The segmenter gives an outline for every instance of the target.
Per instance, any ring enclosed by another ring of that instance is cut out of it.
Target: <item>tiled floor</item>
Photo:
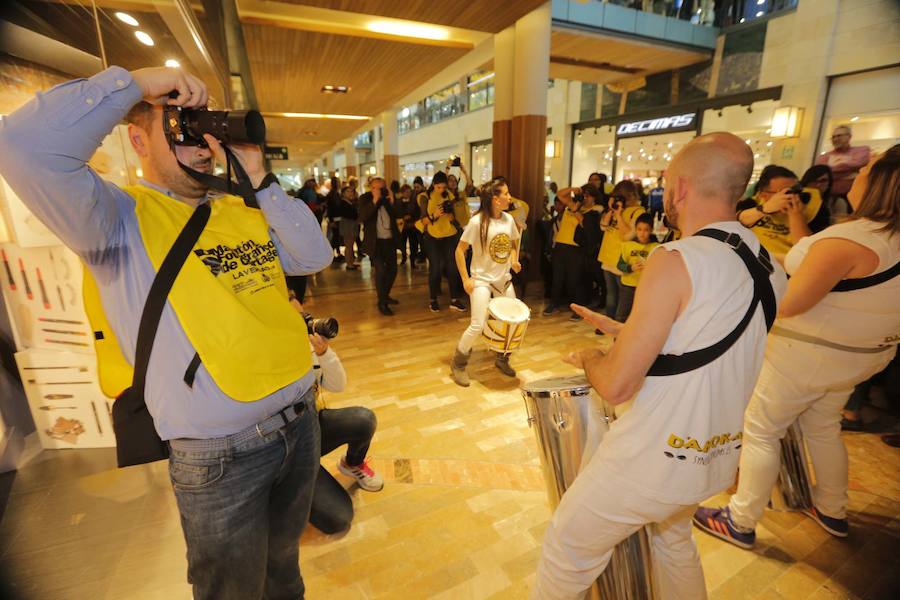
[[[334,343],[351,379],[346,393],[328,396],[332,406],[365,405],[376,411],[380,425],[371,451],[374,466],[388,481],[382,493],[368,493],[351,488],[357,513],[352,530],[342,537],[330,538],[309,528],[302,541],[301,562],[310,598],[334,600],[346,598],[527,598],[545,526],[550,516],[534,438],[527,425],[518,383],[498,374],[484,351],[474,353],[470,369],[474,385],[464,390],[450,382],[447,366],[455,341],[467,323],[467,314],[426,311],[426,276],[403,268],[394,295],[402,302],[392,320],[376,313],[367,263],[361,272],[327,271],[312,286],[307,309],[319,316],[334,315],[341,321],[341,333]],[[0,524],[0,565],[4,582],[21,597],[45,599],[189,599],[183,539],[164,463],[117,471],[112,450],[46,451],[19,473],[0,476],[0,499],[8,499]],[[900,453],[869,434],[846,435],[851,458],[851,537],[838,542],[799,514],[768,511],[759,530],[756,550],[742,551],[698,532],[697,536],[711,597],[724,600],[755,599],[900,598]],[[559,360],[565,350],[602,343],[585,324],[568,322],[566,314],[544,319],[536,315],[529,326],[525,349],[512,358],[523,380],[573,372]],[[323,460],[334,471],[339,452]],[[532,308],[540,310],[540,298],[529,298]]]

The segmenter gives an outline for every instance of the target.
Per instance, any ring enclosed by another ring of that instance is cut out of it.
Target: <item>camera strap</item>
[[[260,208],[256,198],[256,194],[249,177],[240,162],[231,149],[223,145],[226,156],[226,174],[224,178],[201,172],[191,168],[177,160],[181,169],[194,179],[212,189],[225,193],[237,195],[243,198],[246,206],[253,208]],[[235,176],[233,180],[232,176],[232,168]],[[170,144],[174,152],[174,144]]]
[[[658,355],[646,376],[671,376],[691,371],[707,365],[726,353],[743,334],[755,315],[758,304],[762,303],[767,331],[771,329],[775,320],[777,309],[776,297],[769,277],[774,271],[768,252],[761,246],[758,257],[754,254],[737,233],[728,233],[715,229],[703,229],[694,235],[712,238],[729,245],[744,263],[754,281],[754,292],[749,308],[735,329],[718,342],[706,348],[677,355]]]

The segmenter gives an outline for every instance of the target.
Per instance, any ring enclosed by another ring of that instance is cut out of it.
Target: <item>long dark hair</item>
[[[502,192],[502,188],[506,185],[505,181],[501,182],[496,182],[484,184],[479,191],[480,206],[476,214],[480,214],[480,235],[481,249],[483,251],[487,243],[488,232],[491,218],[493,218],[493,198],[500,196]]]
[[[828,178],[828,184],[826,190],[821,194],[823,199],[823,200],[827,199],[831,191],[833,183],[833,174],[831,168],[826,165],[815,165],[806,170],[806,171],[800,180],[801,185],[804,187],[808,187],[825,174]]]
[[[859,205],[850,216],[851,220],[863,218],[885,224],[880,230],[893,234],[900,233],[900,144],[896,144],[886,151],[871,167],[867,175],[866,189]]]

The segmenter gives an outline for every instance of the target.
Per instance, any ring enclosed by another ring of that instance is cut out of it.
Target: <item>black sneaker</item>
[[[430,311],[435,313],[440,311],[440,307],[437,300],[432,300],[429,305]]]
[[[542,315],[545,316],[550,316],[552,315],[558,311],[558,309],[555,305],[551,303],[543,310]]]
[[[451,309],[459,312],[463,312],[467,310],[466,305],[462,301],[457,299],[453,299],[450,303],[450,307]]]
[[[385,316],[394,316],[394,314],[390,307],[386,304],[379,304],[378,309],[381,314]]]
[[[865,425],[862,419],[850,419],[843,417],[841,421],[841,430],[845,431],[860,432],[865,430]]]
[[[399,305],[400,303],[399,301],[391,297],[388,297],[387,304],[390,305]]]

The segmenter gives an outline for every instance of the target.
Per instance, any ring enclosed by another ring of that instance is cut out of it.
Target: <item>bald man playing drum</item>
[[[743,416],[761,368],[768,329],[786,285],[785,272],[771,261],[753,233],[735,220],[735,208],[750,178],[754,156],[743,140],[724,132],[697,137],[675,156],[666,171],[665,209],[668,220],[682,232],[684,238],[660,246],[649,256],[628,322],[622,324],[578,306],[572,306],[589,324],[617,337],[609,352],[593,349],[573,353],[564,360],[583,370],[588,380],[607,403],[614,406],[633,399],[632,407],[613,423],[592,458],[563,497],[545,534],[533,599],[580,599],[608,564],[614,546],[648,524],[657,586],[661,598],[706,599],[702,568],[691,534],[691,517],[698,503],[733,484],[740,452]]]

